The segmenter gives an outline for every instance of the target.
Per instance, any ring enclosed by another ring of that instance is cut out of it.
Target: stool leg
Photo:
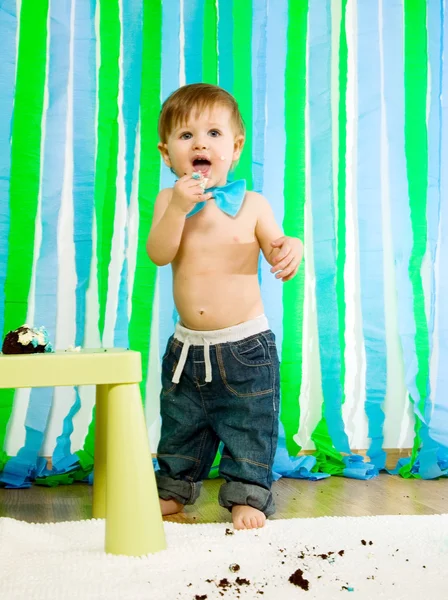
[[[106,483],[107,479],[106,475],[107,459],[107,424],[108,408],[107,406],[109,385],[98,385],[96,391],[96,406],[95,411],[96,415],[95,426],[95,443],[94,466],[93,503],[93,508],[92,512],[94,518],[106,518]]]
[[[106,528],[106,553],[138,556],[166,549],[166,544],[161,513],[140,392],[138,384],[109,385],[108,412],[107,460],[107,505]]]

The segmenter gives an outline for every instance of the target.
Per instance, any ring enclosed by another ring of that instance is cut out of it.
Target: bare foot
[[[260,528],[264,526],[266,521],[266,517],[264,513],[253,507],[245,505],[234,505],[232,508],[232,517],[234,529],[249,529]]]
[[[183,511],[184,505],[173,499],[166,500],[159,498],[162,515],[165,516],[178,513]]]

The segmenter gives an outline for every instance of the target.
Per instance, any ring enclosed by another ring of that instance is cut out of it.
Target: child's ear
[[[242,150],[244,145],[245,139],[243,135],[240,135],[235,137],[234,143],[233,162],[239,160]]]
[[[158,149],[166,166],[171,167],[172,166],[168,152],[167,145],[166,143],[159,142],[158,145]]]

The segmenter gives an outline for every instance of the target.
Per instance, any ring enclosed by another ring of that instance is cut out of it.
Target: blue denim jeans
[[[180,360],[184,344],[173,336],[169,339],[162,365],[161,411],[162,423],[161,437],[158,449],[158,459],[160,470],[156,472],[159,496],[164,499],[174,499],[183,504],[193,504],[199,496],[202,481],[208,475],[220,442],[224,445],[218,472],[225,482],[220,488],[219,499],[220,505],[231,510],[233,505],[251,505],[269,516],[276,511],[271,491],[273,462],[277,444],[279,399],[279,364],[274,335],[269,329],[254,335],[232,342],[192,345],[187,348],[188,352],[178,383],[173,383],[173,377]],[[211,381],[206,381],[206,371],[211,372]]]

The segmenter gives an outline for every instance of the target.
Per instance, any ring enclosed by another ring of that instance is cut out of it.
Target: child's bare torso
[[[258,263],[260,247],[255,235],[256,215],[253,200],[249,191],[238,215],[233,219],[217,208],[213,200],[209,201],[201,211],[186,221],[178,253],[172,263],[174,300],[183,325],[193,330],[212,330],[226,328],[246,321],[256,317],[264,312],[258,280]]]

